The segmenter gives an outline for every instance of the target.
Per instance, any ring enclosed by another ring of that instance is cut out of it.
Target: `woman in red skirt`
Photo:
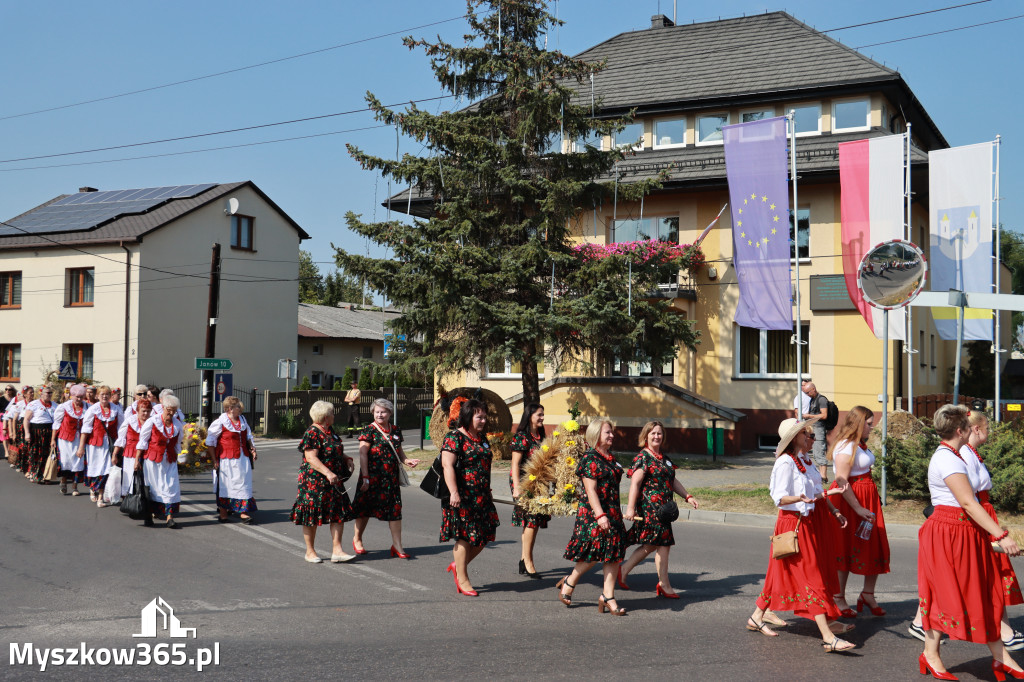
[[[864,576],[863,588],[857,601],[857,614],[866,605],[874,616],[882,616],[886,613],[873,598],[878,575],[889,572],[890,551],[879,494],[871,473],[875,458],[866,443],[873,424],[873,412],[864,406],[855,406],[849,411],[832,447],[832,459],[836,480],[846,479],[850,484],[837,504],[844,515],[853,520],[840,535],[839,590],[835,599],[844,617],[853,617],[857,615],[848,605],[845,597],[847,581],[850,573]],[[874,525],[866,539],[858,536],[858,528],[864,520]]]
[[[1015,556],[1021,552],[1017,545],[986,512],[974,495],[976,485],[971,479],[972,471],[959,452],[969,438],[968,410],[962,406],[945,405],[935,413],[933,427],[943,441],[931,458],[928,471],[928,483],[934,511],[919,530],[918,586],[922,625],[925,632],[925,648],[919,659],[920,674],[930,673],[938,679],[958,679],[947,671],[940,657],[939,643],[942,632],[955,639],[986,643],[993,656],[992,669],[998,681],[1008,676],[1024,680],[1024,671],[1011,658],[1000,637],[1000,622],[1004,609],[1003,590],[995,554],[990,546],[991,537],[998,538],[998,544],[1008,555]]]
[[[792,611],[797,615],[814,620],[821,634],[825,652],[847,651],[856,645],[837,637],[829,623],[841,615],[833,600],[835,577],[834,567],[828,563],[831,551],[827,536],[835,531],[826,525],[828,519],[819,511],[815,513],[816,505],[832,506],[826,499],[816,467],[803,455],[812,445],[810,425],[817,418],[803,421],[788,418],[779,427],[780,438],[769,486],[771,497],[780,510],[774,531],[776,535],[796,529],[798,533],[799,550],[797,554],[780,559],[770,558],[764,586],[757,600],[755,610],[748,620],[746,629],[770,636],[778,636],[764,621],[767,610]],[[840,524],[846,525],[838,509],[832,513]],[[836,623],[840,632],[847,632],[853,627]]]
[[[971,411],[968,418],[970,430],[969,441],[961,447],[960,453],[965,462],[977,478],[976,497],[990,517],[999,523],[993,506],[989,500],[989,492],[993,486],[991,476],[979,452],[980,447],[986,442],[989,434],[989,419],[983,412]],[[999,570],[999,577],[1003,592],[1004,607],[1024,603],[1024,597],[1009,558],[1004,554],[996,554],[996,560]],[[1010,626],[1004,609],[1001,621],[1001,638],[1008,651],[1024,649],[1024,635]]]

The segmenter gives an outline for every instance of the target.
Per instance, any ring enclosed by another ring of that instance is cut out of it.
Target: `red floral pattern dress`
[[[475,440],[454,429],[446,435],[440,450],[452,452],[456,455],[455,472],[457,489],[461,501],[458,509],[452,508],[447,497],[442,499],[442,521],[439,541],[462,540],[473,546],[483,546],[495,540],[495,530],[500,523],[490,488],[492,452],[485,436]]]
[[[627,474],[631,479],[635,472],[642,470],[645,474],[639,491],[635,513],[643,519],[635,522],[628,532],[628,544],[671,546],[675,544],[673,532],[671,524],[663,524],[657,517],[658,509],[673,498],[672,486],[675,478],[675,465],[667,458],[644,449],[636,455]]]
[[[315,470],[304,458],[298,476],[298,493],[290,517],[294,524],[314,527],[329,523],[340,523],[352,518],[352,507],[344,487],[331,485],[326,476]],[[341,477],[345,471],[342,440],[332,431],[325,433],[314,424],[306,431],[298,448],[302,454],[307,450],[315,450],[320,461],[331,471]]]
[[[514,452],[521,452],[520,473],[522,474],[526,463],[529,459],[533,450],[539,447],[543,439],[539,436],[534,436],[528,429],[518,431],[514,436],[510,448]],[[551,516],[544,514],[528,514],[518,505],[514,505],[513,510],[512,523],[514,527],[539,528],[546,528]],[[509,479],[510,491],[514,492],[514,482],[510,471]]]
[[[611,525],[608,531],[602,531],[596,519],[588,498],[581,484],[580,501],[573,533],[564,553],[564,558],[575,561],[615,563],[622,561],[627,546],[626,531],[621,511],[619,486],[623,472],[621,465],[610,455],[606,456],[593,449],[588,449],[577,463],[576,474],[581,478],[590,478],[596,480],[596,490],[601,506]]]
[[[358,437],[358,441],[370,443],[370,448],[367,454],[368,472],[360,472],[360,477],[370,477],[369,486],[365,493],[360,486],[356,488],[353,503],[353,516],[358,517],[373,517],[383,521],[402,520],[402,503],[399,480],[399,470],[401,466],[394,451],[401,450],[404,438],[398,425],[393,425],[383,434],[371,423],[362,429]],[[391,446],[385,440],[390,438]]]

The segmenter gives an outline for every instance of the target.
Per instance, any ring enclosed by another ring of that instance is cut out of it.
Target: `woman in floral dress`
[[[41,485],[47,483],[43,478],[46,462],[53,446],[53,433],[52,429],[53,415],[57,405],[51,401],[53,389],[47,385],[42,385],[40,393],[41,398],[28,404],[22,414],[28,466],[25,475]]]
[[[446,570],[453,573],[457,592],[469,596],[478,596],[468,578],[468,565],[483,549],[488,542],[494,541],[499,520],[493,501],[490,480],[492,453],[486,437],[487,407],[482,401],[472,399],[463,403],[459,411],[458,428],[445,436],[441,446],[441,455],[445,481],[450,493],[448,500],[442,499],[442,523],[440,531],[440,541],[454,540],[453,560]]]
[[[305,455],[298,476],[298,493],[290,517],[295,524],[303,526],[303,535],[306,547],[305,560],[310,563],[323,563],[313,546],[317,529],[323,523],[329,523],[332,541],[332,563],[351,561],[355,556],[343,552],[342,543],[344,521],[351,518],[352,508],[342,478],[344,472],[353,468],[352,458],[344,456],[342,440],[331,428],[334,421],[334,405],[325,401],[315,401],[310,410],[310,415],[314,423],[305,433],[298,449]]]
[[[353,514],[356,520],[353,541],[353,547],[356,554],[367,554],[361,540],[370,516],[388,522],[392,538],[391,556],[408,560],[411,556],[405,552],[402,543],[402,507],[400,477],[400,466],[415,467],[420,460],[407,458],[402,447],[403,437],[399,426],[390,424],[394,410],[393,402],[381,397],[373,402],[371,408],[373,422],[362,429],[359,435],[360,484],[357,488],[353,502]]]
[[[624,616],[627,610],[619,607],[615,598],[616,577],[627,546],[625,528],[619,501],[619,485],[624,470],[611,453],[611,448],[614,437],[614,425],[609,419],[599,418],[590,423],[586,433],[586,441],[591,447],[580,459],[576,467],[576,473],[582,479],[585,495],[580,501],[573,533],[563,557],[576,563],[571,573],[557,583],[560,599],[566,606],[570,606],[573,591],[581,577],[598,562],[603,562],[603,591],[598,600],[598,612],[610,611],[613,615]]]
[[[530,457],[533,450],[539,447],[544,437],[544,408],[535,402],[527,405],[517,431],[511,443],[512,458],[509,483],[513,498],[518,498],[521,493],[520,485],[523,469]],[[547,524],[551,517],[545,514],[528,514],[518,504],[513,507],[512,523],[513,527],[522,527],[522,552],[519,564],[519,574],[524,574],[534,579],[540,579],[541,575],[536,570],[533,560],[533,551],[538,529],[547,528]]]
[[[619,588],[629,590],[624,580],[630,571],[650,554],[655,553],[655,564],[658,577],[656,595],[671,599],[677,599],[678,595],[669,585],[668,562],[670,547],[675,543],[671,524],[663,523],[658,517],[659,508],[673,499],[674,492],[679,494],[696,509],[700,505],[675,476],[675,466],[662,452],[665,436],[664,425],[658,421],[651,421],[644,425],[639,437],[639,444],[643,449],[635,458],[627,474],[631,480],[626,516],[627,520],[639,517],[628,531],[627,543],[640,545],[622,565],[618,580]]]

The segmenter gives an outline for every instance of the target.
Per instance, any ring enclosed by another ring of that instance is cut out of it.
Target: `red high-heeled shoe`
[[[851,608],[847,605],[845,609],[840,609],[840,617],[850,619],[857,617],[857,613]],[[834,595],[834,599],[837,598],[842,598],[845,602],[845,597],[841,595]]]
[[[1007,676],[1009,676],[1014,679],[1024,679],[1024,671],[1019,671],[1008,666],[1004,663],[1000,661],[992,660],[992,669],[997,681],[1000,682],[1004,682]]]
[[[925,675],[930,673],[935,679],[942,680],[958,680],[958,678],[947,671],[945,672],[939,672],[934,670],[928,662],[923,652],[919,657],[919,668],[920,674]]]
[[[656,592],[657,596],[662,597],[669,599],[680,599],[679,595],[676,593],[671,593],[671,594],[664,590],[659,582],[656,587]]]
[[[457,593],[473,597],[479,596],[475,590],[463,590],[459,584],[454,560],[448,567],[447,571],[452,573],[457,591]]]
[[[886,611],[879,606],[872,607],[868,605],[863,595],[867,595],[874,596],[874,593],[869,593],[861,592],[858,598],[856,608],[856,609],[859,614],[864,606],[868,606],[870,612],[875,616],[882,616],[886,615]]]
[[[625,582],[623,578],[620,566],[617,570],[616,582],[619,588],[627,591],[631,589]]]
[[[356,542],[354,538],[352,542],[354,553],[358,555],[363,555],[368,554],[368,551],[364,549],[361,550],[356,547]]]
[[[390,551],[391,557],[396,558],[406,559],[410,559],[411,555],[407,553],[397,551],[393,545]]]

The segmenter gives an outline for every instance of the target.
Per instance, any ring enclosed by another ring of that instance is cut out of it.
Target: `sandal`
[[[762,620],[759,624],[753,620],[752,616],[748,618],[746,626],[747,630],[754,632],[758,632],[764,636],[773,637],[780,636],[776,632],[770,629],[766,623]]]
[[[63,495],[67,495],[68,493],[67,485],[65,483],[61,483],[59,489],[60,494]]]
[[[71,495],[74,496],[81,496],[82,493],[76,489],[72,491]]]
[[[826,653],[840,652],[844,652],[849,650],[855,648],[855,645],[838,637],[834,637],[831,642],[823,642],[822,646]]]
[[[613,608],[609,606],[608,602],[616,600],[614,597],[608,598],[602,594],[598,600],[598,607],[599,613],[609,612],[611,615],[618,616],[622,616],[626,615],[626,609],[621,607]]]
[[[568,607],[571,606],[573,590],[574,590],[576,585],[574,585],[568,582],[568,575],[559,580],[556,584],[556,589],[559,589],[559,600]],[[564,585],[570,587],[570,592],[566,595],[561,589]]]
[[[778,627],[785,627],[789,624],[772,611],[766,611],[762,617],[762,622]]]
[[[829,630],[836,635],[840,635],[848,633],[855,629],[855,624],[850,624],[842,623],[838,621],[833,621],[828,624]]]

